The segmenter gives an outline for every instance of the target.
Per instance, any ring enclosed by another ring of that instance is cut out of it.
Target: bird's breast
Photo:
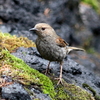
[[[62,61],[66,56],[66,51],[65,47],[59,47],[59,46],[55,44],[56,43],[52,41],[54,40],[49,41],[45,39],[37,39],[36,41],[36,45],[37,49],[43,58],[44,58],[51,61]]]

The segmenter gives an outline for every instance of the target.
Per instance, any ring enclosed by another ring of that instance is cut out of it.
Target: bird
[[[57,85],[61,84],[59,83],[63,84],[62,79],[62,71],[63,61],[65,57],[70,53],[68,52],[75,51],[85,51],[85,50],[80,48],[74,47],[69,46],[69,45],[66,41],[56,34],[55,30],[48,24],[46,23],[38,23],[32,28],[28,30],[33,31],[34,31],[37,36],[36,43],[36,47],[38,51],[43,58],[47,60],[49,60],[49,61],[45,74],[47,74],[49,70],[50,63],[53,61],[56,61],[60,63],[60,74],[58,78],[54,78],[57,79],[58,79],[58,81]]]

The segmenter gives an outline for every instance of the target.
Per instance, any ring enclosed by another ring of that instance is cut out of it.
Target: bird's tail
[[[72,51],[84,51],[85,53],[85,50],[81,48],[73,47],[67,47],[67,54]]]

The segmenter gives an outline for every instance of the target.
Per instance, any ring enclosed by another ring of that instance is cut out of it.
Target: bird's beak
[[[30,31],[35,31],[39,30],[35,28],[31,28],[31,29],[28,30]]]

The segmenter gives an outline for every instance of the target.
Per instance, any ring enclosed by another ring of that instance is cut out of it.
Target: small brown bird
[[[69,44],[67,42],[57,35],[53,28],[49,25],[45,23],[39,23],[35,25],[35,27],[30,29],[30,31],[35,31],[35,32],[38,37],[36,40],[36,45],[37,49],[43,58],[49,60],[49,62],[48,66],[46,70],[46,74],[45,72],[46,75],[49,69],[49,66],[51,61],[55,61],[60,62],[60,74],[59,78],[55,78],[59,80],[57,84],[58,85],[60,83],[62,83],[62,68],[63,60],[69,52],[74,50],[79,51],[84,51],[84,49],[74,47],[70,47],[68,46]]]

